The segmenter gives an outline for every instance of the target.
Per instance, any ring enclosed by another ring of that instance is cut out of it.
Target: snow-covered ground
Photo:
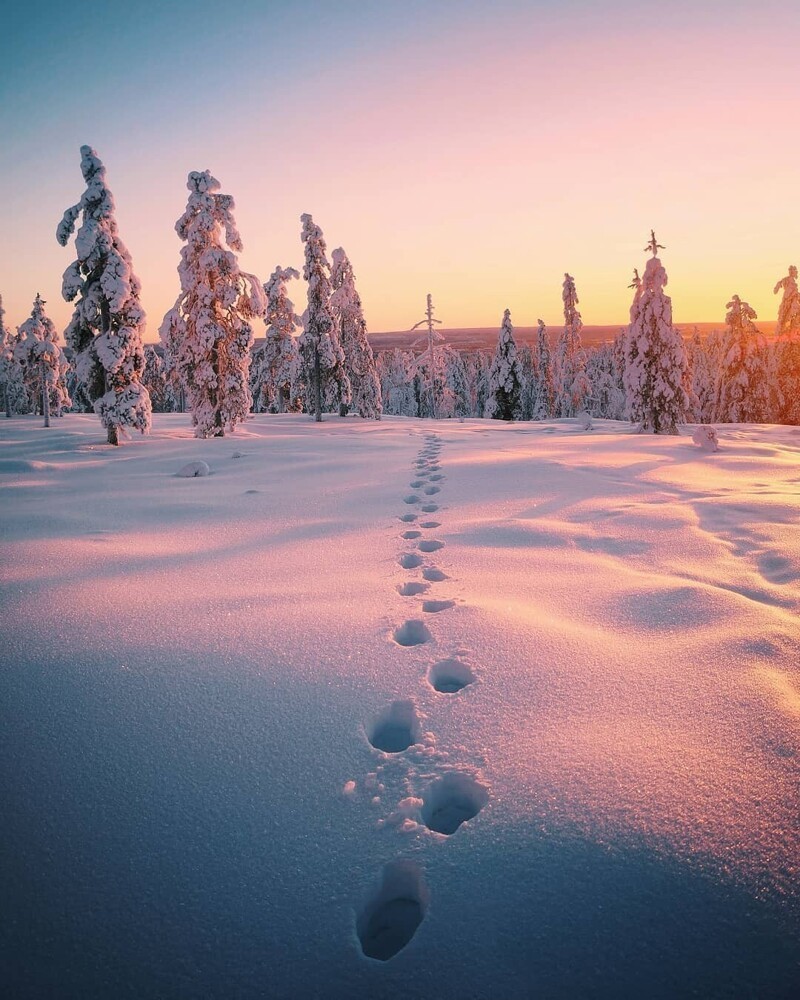
[[[722,426],[719,453],[702,452],[690,439],[633,435],[626,425],[601,421],[588,433],[569,420],[530,424],[327,417],[321,426],[302,416],[257,416],[233,437],[197,442],[184,415],[156,415],[153,435],[111,449],[95,416],[69,415],[45,431],[34,417],[0,422],[2,506],[3,910],[2,980],[13,997],[425,998],[794,996],[800,977],[800,656],[800,427]],[[207,477],[177,477],[186,462],[209,465]]]

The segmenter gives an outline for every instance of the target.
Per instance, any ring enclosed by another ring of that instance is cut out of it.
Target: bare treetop
[[[651,238],[647,245],[644,249],[645,251],[650,250],[655,258],[658,256],[658,250],[662,249],[666,249],[666,247],[658,243],[653,230],[651,228]]]
[[[641,286],[641,278],[637,268],[634,268],[634,275],[631,283],[626,287],[633,289],[639,289]]]

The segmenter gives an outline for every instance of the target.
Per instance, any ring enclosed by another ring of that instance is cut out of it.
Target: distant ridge
[[[489,350],[494,348],[500,327],[484,328],[468,328],[438,329],[448,344],[460,351]],[[407,349],[422,335],[419,330],[412,332],[407,331],[373,333],[368,336],[374,351],[392,350],[396,348]],[[625,324],[596,326],[586,324],[580,332],[584,345],[593,345],[612,341]],[[724,319],[716,323],[676,323],[685,337],[691,337],[696,326],[703,338],[715,330],[724,330]],[[529,344],[535,341],[538,327],[514,327],[516,342]],[[759,330],[767,336],[774,335],[776,321],[758,323]],[[548,327],[549,340],[554,343],[561,329],[560,323]]]

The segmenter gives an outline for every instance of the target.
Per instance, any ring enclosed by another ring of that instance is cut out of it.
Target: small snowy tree
[[[686,353],[681,336],[673,326],[671,300],[663,291],[668,280],[666,272],[656,254],[659,247],[653,234],[649,248],[654,255],[647,262],[643,278],[634,282],[635,291],[627,340],[624,378],[629,418],[644,432],[678,434],[678,424],[685,419],[689,401],[684,385],[687,371]]]
[[[546,326],[540,318],[538,324],[537,339],[533,356],[533,368],[535,381],[531,388],[531,419],[537,421],[545,420],[554,415],[553,368]]]
[[[87,187],[80,201],[65,212],[56,232],[57,241],[64,247],[74,232],[77,218],[83,216],[75,243],[78,259],[64,271],[62,290],[65,301],[77,300],[72,319],[65,333],[67,343],[74,351],[77,376],[107,432],[108,444],[119,445],[120,431],[133,427],[146,434],[150,428],[151,404],[147,391],[141,383],[144,361],[142,338],[146,317],[139,301],[140,283],[133,271],[131,258],[118,233],[113,196],[106,185],[105,168],[92,148],[85,145],[81,147],[81,168]]]
[[[145,368],[143,373],[142,380],[150,395],[152,406],[154,412],[170,412],[172,408],[172,399],[165,368],[165,364],[155,345],[149,344],[144,346],[145,358]]]
[[[161,339],[185,389],[196,438],[222,436],[247,418],[251,404],[249,385],[250,353],[253,341],[251,318],[264,315],[265,301],[262,286],[253,275],[240,270],[237,255],[242,249],[242,242],[233,218],[234,202],[232,196],[218,193],[221,183],[207,171],[189,173],[187,184],[190,193],[185,211],[174,227],[184,242],[179,269],[181,292],[172,310],[166,314],[160,329]]]
[[[21,365],[29,399],[34,403],[34,411],[42,413],[46,427],[50,426],[51,405],[55,410],[60,417],[62,405],[68,405],[69,400],[63,380],[63,363],[60,349],[57,344],[58,335],[54,325],[44,311],[44,301],[37,292],[30,317],[18,329],[18,337],[14,350],[15,358]]]
[[[577,308],[579,302],[573,277],[565,272],[562,293],[564,308],[565,325],[556,347],[553,369],[554,411],[557,417],[572,417],[585,408],[585,401],[589,391],[589,385],[585,373],[585,356],[581,348],[581,331],[583,326],[581,315]]]
[[[375,366],[374,355],[367,338],[367,329],[361,301],[355,286],[355,279],[351,263],[342,247],[333,250],[332,259],[331,284],[332,290],[330,302],[337,325],[339,337],[345,360],[345,368],[351,385],[353,406],[362,418],[380,419],[382,410],[381,389]]]
[[[15,348],[18,338],[7,329],[4,323],[4,311],[2,303],[2,297],[0,297],[0,382],[2,382],[3,402],[6,417],[10,418],[14,414],[26,413],[30,408],[30,404],[22,367],[15,357]]]
[[[339,340],[330,300],[331,296],[330,269],[326,254],[327,249],[322,230],[314,223],[311,214],[303,214],[301,239],[304,244],[305,259],[303,276],[308,283],[308,305],[303,317],[304,331],[298,342],[304,369],[303,378],[310,390],[306,408],[314,412],[316,421],[322,421],[322,409],[338,408],[340,413],[352,402],[351,386],[344,365],[344,356]]]
[[[407,353],[397,348],[390,352],[384,352],[379,356],[381,376],[381,388],[384,413],[402,416],[419,416],[414,390],[414,372],[413,361]]]
[[[727,305],[726,328],[722,360],[716,394],[715,422],[767,422],[775,409],[773,399],[775,387],[770,377],[768,352],[765,340],[753,321],[758,317],[755,310],[735,294]]]
[[[510,310],[506,309],[503,316],[499,337],[490,372],[490,385],[486,411],[486,416],[497,419],[510,420],[519,420],[522,416],[522,376],[521,365],[519,360],[510,317]]]
[[[254,356],[252,377],[258,402],[258,410],[281,413],[287,410],[295,411],[300,361],[295,332],[300,323],[300,318],[295,314],[293,302],[287,296],[287,282],[291,279],[300,277],[299,272],[293,268],[282,268],[278,265],[264,286],[266,298],[266,309],[265,320],[267,327],[265,342]]]

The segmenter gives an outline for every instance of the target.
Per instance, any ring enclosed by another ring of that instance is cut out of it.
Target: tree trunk
[[[339,417],[346,417],[349,409],[347,403],[340,403],[339,410]]]
[[[321,369],[319,353],[315,347],[314,360],[314,386],[315,408],[315,422],[322,422],[322,403],[321,380]]]
[[[277,399],[278,407],[277,413],[285,413],[285,390],[283,387],[279,387],[278,392],[278,401]]]
[[[108,301],[102,297],[100,306],[101,316],[101,334],[106,334],[110,328],[110,313]],[[119,446],[119,440],[118,427],[112,424],[107,427],[107,443],[114,446]],[[108,392],[108,378],[107,373],[104,368],[104,394]]]
[[[8,389],[8,383],[6,382],[4,386],[4,396],[5,414],[7,419],[11,418],[10,396]]]
[[[43,357],[40,361],[40,372],[42,391],[42,405],[44,420],[44,428],[50,428],[50,409],[49,392],[46,377],[45,364]]]

